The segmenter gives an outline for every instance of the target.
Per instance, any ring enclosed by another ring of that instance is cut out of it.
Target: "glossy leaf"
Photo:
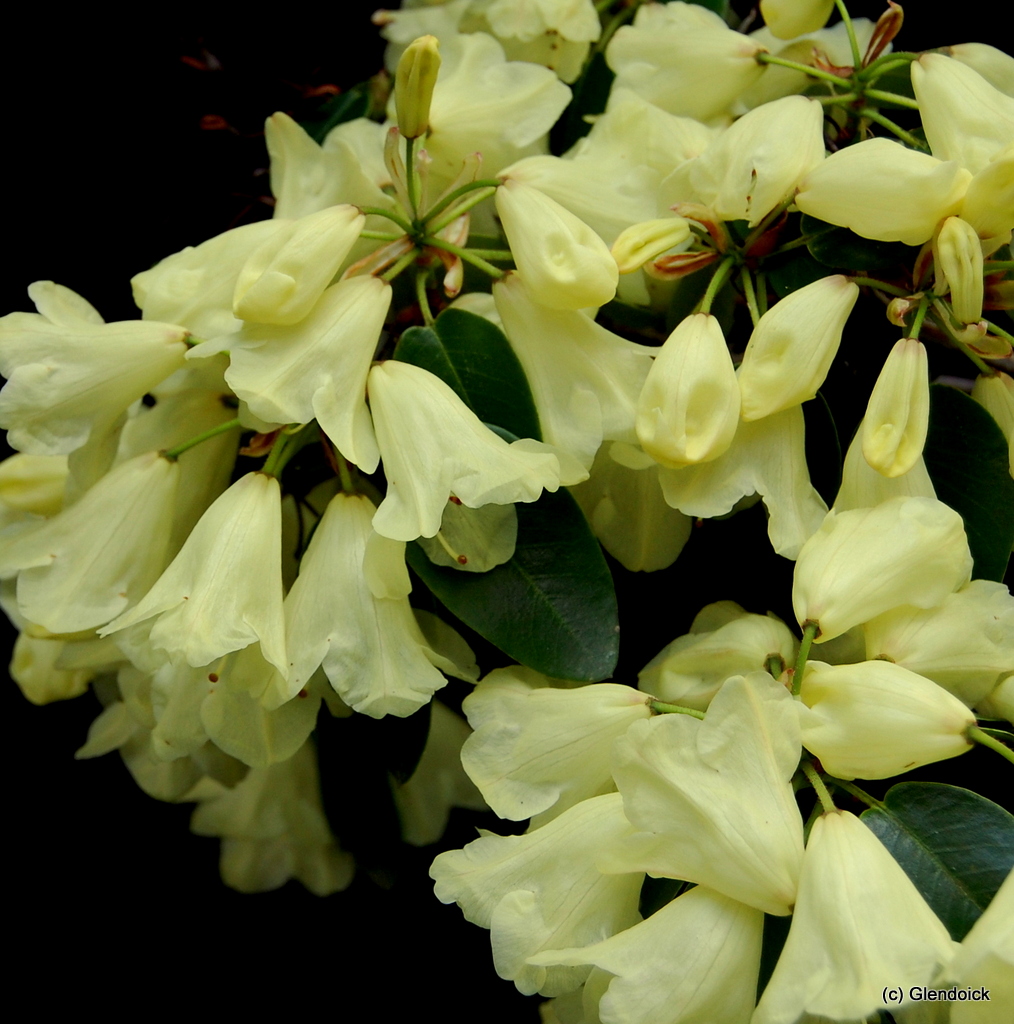
[[[1014,818],[1005,809],[969,790],[936,783],[913,782],[897,784],[887,792],[882,806],[869,809],[860,816],[896,859],[956,940],[961,941],[991,900],[1014,864]]]
[[[363,83],[333,97],[320,107],[317,117],[310,121],[303,122],[302,126],[316,142],[322,143],[330,131],[338,125],[357,118],[367,116],[370,106],[370,92],[369,83]]]
[[[807,244],[807,248],[812,256],[823,265],[839,269],[877,273],[891,273],[905,266],[911,266],[919,249],[896,242],[888,242],[864,238],[845,228],[835,227],[807,215],[803,215],[800,228],[804,236],[812,236]]]
[[[394,358],[426,369],[446,382],[482,421],[505,428],[517,437],[541,438],[538,416],[524,372],[506,337],[496,325],[482,317],[463,310],[448,309],[438,316],[432,327],[413,327],[404,332],[394,352]]]
[[[933,385],[930,389],[931,399],[929,429],[924,455],[925,463],[939,499],[955,509],[962,517],[974,562],[973,578],[1002,581],[1014,539],[1014,480],[1010,477],[1008,445],[1001,430],[987,411],[962,392],[945,385]]]
[[[451,613],[518,662],[553,677],[593,682],[610,677],[615,667],[619,647],[617,605],[611,576],[599,546],[574,499],[565,490],[546,494],[535,504],[517,504],[518,534],[513,559],[483,574],[469,574],[433,565],[416,542],[407,546],[409,565]]]

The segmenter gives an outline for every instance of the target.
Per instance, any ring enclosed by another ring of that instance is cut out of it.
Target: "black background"
[[[224,889],[217,877],[217,842],[188,834],[189,806],[163,805],[141,794],[115,755],[79,763],[72,759],[98,709],[92,696],[36,709],[9,683],[5,691],[7,759],[8,932],[17,948],[14,988],[30,991],[37,1011],[75,1006],[115,1016],[152,1011],[270,1008],[355,1020],[535,1021],[537,999],[526,1000],[493,974],[487,933],[464,923],[458,909],[437,904],[425,875],[433,849],[406,856],[394,886],[383,889],[361,873],[349,891],[320,901],[292,882],[277,893],[245,897]],[[110,16],[80,13],[56,19],[41,7],[21,9],[22,25],[2,65],[5,223],[1,310],[32,309],[24,289],[35,279],[53,279],[85,295],[109,321],[134,317],[128,279],[163,256],[239,224],[269,216],[262,120],[278,108],[305,118],[313,110],[312,90],[327,83],[348,87],[380,69],[383,45],[368,20],[374,4],[345,1],[322,16],[297,8],[218,21],[179,16],[129,29]],[[771,607],[785,616],[791,567],[775,556],[746,573],[729,559],[720,523],[653,587],[664,636],[635,641],[639,623],[624,621],[625,663],[633,670],[687,625],[692,612],[708,601],[734,597],[756,612]],[[901,41],[911,49],[979,39],[996,44],[999,31],[982,5],[951,9],[952,25],[920,22],[917,4]],[[998,797],[994,778],[1008,767],[985,750],[966,755],[955,778]],[[459,846],[473,837],[475,818],[456,813],[447,846]],[[864,4],[852,13],[878,15],[881,4]],[[633,581],[620,578],[621,600]]]

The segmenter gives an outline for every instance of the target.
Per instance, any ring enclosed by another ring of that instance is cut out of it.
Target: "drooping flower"
[[[752,1024],[795,1024],[804,1013],[834,1020],[864,1020],[877,1010],[889,1007],[884,994],[888,988],[901,988],[907,994],[912,986],[929,984],[953,955],[955,946],[941,923],[900,866],[873,833],[851,813],[838,811],[820,816],[813,825],[802,866],[797,902],[786,944],[752,1019]]]

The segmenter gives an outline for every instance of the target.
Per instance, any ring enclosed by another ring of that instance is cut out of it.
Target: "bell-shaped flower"
[[[955,161],[975,174],[982,170],[998,152],[1010,144],[1014,134],[1014,98],[1005,95],[968,65],[939,53],[927,53],[911,63],[912,86],[920,109],[923,127],[934,157],[944,161]]]
[[[864,1020],[879,1009],[890,1008],[885,996],[891,989],[901,989],[907,996],[911,986],[928,985],[953,956],[955,946],[944,927],[899,864],[877,838],[855,815],[839,811],[822,815],[813,824],[803,862],[797,902],[786,944],[751,1020],[753,1024],[795,1024],[804,1014],[840,1021]]]
[[[432,160],[430,168],[431,183],[454,180],[465,158],[479,150],[483,156],[483,175],[495,176],[508,164],[535,151],[571,99],[571,92],[549,69],[521,61],[508,61],[500,44],[488,34],[459,34],[442,42],[442,67],[432,96],[426,150]]]
[[[536,965],[562,964],[569,965],[592,964],[613,976],[598,1005],[601,1020],[657,1024],[697,1021],[748,1024],[754,1007],[762,943],[764,918],[761,912],[699,885],[667,904],[647,919],[618,934],[582,949],[548,950],[529,959]],[[679,966],[674,970],[673,951],[679,950]]]
[[[984,288],[982,247],[975,230],[967,221],[957,217],[949,217],[943,223],[933,241],[934,261],[938,277],[935,291],[940,295],[950,290],[952,307],[956,317],[964,324],[976,323],[981,319]]]
[[[613,790],[611,762],[612,742],[634,722],[651,717],[646,696],[631,687],[608,683],[565,689],[532,686],[506,668],[493,671],[465,700],[461,707],[475,731],[462,748],[462,764],[493,810],[502,818],[520,820],[542,814],[540,824],[586,798]]]
[[[764,671],[730,678],[715,696],[703,721],[680,714],[666,714],[632,725],[616,744],[615,780],[624,800],[624,812],[638,832],[609,851],[602,865],[611,870],[643,870],[652,875],[694,881],[772,915],[791,913],[803,850],[802,823],[790,782],[799,762],[800,746],[796,707],[786,688]]]
[[[659,477],[666,502],[689,516],[708,518],[728,513],[744,497],[756,493],[762,497],[769,515],[768,534],[775,551],[788,558],[795,558],[804,542],[817,530],[826,512],[826,505],[811,484],[805,456],[805,426],[801,407],[797,405],[759,420],[740,423],[730,446],[723,454],[710,462],[679,469],[659,468]]]
[[[578,218],[539,190],[519,180],[507,178],[496,191],[495,204],[517,266],[536,302],[552,309],[575,310],[606,304],[615,294],[618,278],[617,266],[608,248],[599,236]]]
[[[1014,141],[996,154],[992,159],[969,183],[960,211],[961,218],[969,223],[982,241],[983,253],[991,253],[1001,246],[1009,242],[1014,224]]]
[[[545,442],[574,457],[587,469],[604,440],[633,442],[635,407],[652,363],[648,349],[625,340],[576,310],[550,310],[537,302],[522,273],[510,273],[494,286],[494,295],[505,332],[523,368],[533,394]],[[585,475],[565,466],[564,484],[578,483]]]
[[[294,324],[306,317],[338,271],[364,226],[365,217],[355,206],[337,205],[285,224],[252,252],[241,269],[236,282],[233,300],[233,312],[241,319],[261,323],[287,325]]]
[[[972,397],[989,412],[1007,439],[1010,453],[1009,460],[1011,475],[1014,476],[1014,378],[1002,371],[994,374],[978,376],[972,390]]]
[[[57,514],[63,506],[68,467],[67,457],[17,453],[0,462],[0,508],[23,517],[41,516],[48,517]]]
[[[923,344],[915,338],[902,338],[894,345],[881,370],[870,397],[862,428],[862,448],[864,457],[870,466],[887,477],[899,476],[910,471],[922,454],[928,430],[929,412],[929,383],[927,353]]]
[[[316,753],[308,742],[289,760],[269,767],[252,770],[231,789],[216,783],[206,784],[195,794],[199,802],[191,820],[191,831],[202,836],[216,836],[222,839],[220,866],[222,879],[229,887],[245,893],[270,891],[283,885],[293,877],[316,895],[323,896],[345,889],[352,880],[354,865],[351,855],[341,850],[332,834],[322,807]]]
[[[63,668],[59,662],[67,644],[57,639],[37,638],[21,632],[15,642],[10,665],[10,675],[28,701],[37,705],[43,705],[54,701],[74,698],[86,692],[95,671],[88,668]]]
[[[632,468],[615,460],[610,453],[611,445],[603,445],[596,457],[588,480],[571,488],[571,493],[581,507],[593,532],[607,552],[631,572],[649,572],[665,568],[673,563],[689,539],[693,526],[692,519],[667,504],[660,488],[658,465],[652,460],[644,467]]]
[[[84,494],[81,499],[51,519],[14,536],[0,539],[0,577],[18,572],[18,604],[25,617],[54,633],[74,633],[103,625],[143,597],[165,567],[179,473],[178,465],[152,451],[120,464]]]
[[[476,811],[489,810],[478,790],[462,769],[460,755],[462,745],[471,733],[465,721],[438,700],[430,703],[430,725],[425,747],[411,778],[405,782],[392,781],[392,791],[400,822],[402,839],[415,846],[427,846],[440,840],[446,829],[452,808],[458,807]]]
[[[238,329],[241,325],[233,313],[233,299],[239,274],[250,255],[262,246],[270,245],[272,238],[288,229],[292,221],[276,219],[238,227],[215,236],[195,247],[190,246],[166,257],[149,269],[134,276],[131,280],[134,301],[146,319],[181,324],[201,339],[211,339]]]
[[[788,96],[763,105],[747,113],[716,138],[702,154],[678,166],[660,185],[661,202],[668,205],[686,202],[701,203],[710,208],[723,220],[746,220],[753,227],[792,194],[800,178],[824,161],[823,108],[818,101],[799,96]]]
[[[354,710],[379,718],[390,713],[404,718],[422,706],[447,682],[440,669],[457,676],[463,673],[450,661],[433,650],[424,637],[407,601],[408,586],[402,545],[386,542],[391,547],[401,547],[400,579],[379,580],[375,570],[372,587],[364,565],[372,533],[373,504],[365,495],[338,494],[331,500],[303,557],[299,574],[285,601],[288,648],[291,656],[286,687],[265,698],[273,706],[295,697],[321,665],[336,693]]]
[[[560,483],[559,459],[548,446],[528,438],[508,443],[479,421],[445,382],[425,370],[408,363],[389,360],[372,368],[368,383],[374,425],[388,483],[388,491],[374,518],[375,531],[391,539],[407,541],[420,536],[434,536],[439,529],[444,507],[451,494],[473,509],[488,503],[501,504],[536,501],[543,489],[555,491]]]
[[[1009,97],[1014,97],[1014,57],[995,46],[979,42],[971,42],[944,47],[942,52],[974,70],[988,82]]]
[[[863,237],[919,245],[930,239],[942,219],[959,213],[973,175],[955,160],[942,161],[928,154],[915,151],[885,138],[864,140],[840,150],[813,168],[801,181],[795,203],[802,212],[833,224],[846,227]]]
[[[732,676],[767,670],[769,661],[773,659],[782,666],[779,672],[795,661],[796,640],[782,621],[772,615],[749,614],[736,605],[739,614],[718,628],[701,629],[696,618],[689,634],[678,637],[654,657],[638,674],[638,687],[662,701],[705,711],[727,678]]]
[[[829,513],[818,531],[804,545],[797,560],[793,586],[793,606],[799,623],[818,622],[820,630],[816,641],[828,640],[902,603],[930,609],[942,604],[948,595],[969,581],[973,564],[961,517],[941,501],[920,497],[896,497],[871,508]],[[877,573],[871,574],[868,567],[877,566]]]
[[[589,974],[588,967],[532,966],[527,960],[542,950],[585,946],[611,936],[636,923],[638,898],[643,876],[639,873],[603,874],[596,865],[601,849],[631,832],[618,794],[608,794],[582,801],[540,828],[518,836],[485,835],[461,849],[439,854],[430,869],[437,898],[445,903],[457,902],[468,921],[491,930],[494,965],[500,977],[513,981],[522,993],[552,996],[577,989]]]
[[[225,378],[236,394],[248,404],[252,412],[270,423],[306,423],[315,417],[342,454],[366,472],[374,472],[380,457],[366,401],[366,380],[392,296],[390,285],[374,276],[357,276],[330,286],[306,319],[289,327],[251,324],[213,344],[199,346],[193,350],[193,358],[203,358],[227,346],[231,362]]]
[[[899,665],[877,660],[856,664],[832,666],[817,662],[808,663],[801,688],[800,726],[803,745],[820,759],[823,768],[836,778],[886,779],[929,763],[956,756],[970,750],[973,744],[964,736],[968,727],[975,724],[975,715],[954,696],[930,680]]]
[[[1004,584],[978,579],[951,594],[936,608],[924,610],[905,605],[888,611],[863,624],[867,658],[885,658],[932,680],[949,691],[970,707],[974,707],[993,690],[1002,675],[1014,666],[1014,601]]]
[[[836,512],[873,507],[892,498],[906,496],[936,498],[936,491],[926,469],[922,454],[907,472],[894,477],[887,477],[870,466],[862,452],[863,427],[861,422],[846,453],[843,465],[841,484],[833,506]]]
[[[718,319],[708,314],[699,313],[688,316],[676,327],[660,350],[648,374],[637,405],[636,432],[642,448],[665,467],[675,468],[710,461],[723,454],[731,444],[739,420],[740,398],[735,372]]]
[[[822,385],[839,346],[843,329],[859,293],[858,287],[841,274],[819,279],[792,292],[773,306],[761,317],[749,339],[738,373],[741,396],[741,414],[744,420],[755,420],[812,399]]]
[[[765,49],[744,35],[730,29],[723,19],[712,11],[695,4],[676,2],[662,5],[655,4],[639,6],[632,25],[623,26],[615,33],[606,50],[607,63],[616,74],[615,87],[631,89],[658,106],[671,113],[709,122],[725,115],[739,94],[760,78],[765,69],[754,57]]]
[[[264,658],[284,674],[286,669],[281,571],[281,516],[279,483],[274,477],[255,471],[244,476],[230,487],[206,511],[177,556],[138,605],[105,626],[99,633],[104,636],[156,616],[149,638],[151,646],[196,667],[207,665],[221,656],[259,641]]]
[[[277,112],[268,118],[265,124],[265,140],[270,160],[270,186],[276,201],[274,218],[297,219],[341,203],[390,208],[395,200],[382,189],[375,172],[381,164],[380,158],[382,128],[361,118],[341,125],[330,133],[322,147],[295,121],[285,113]],[[377,164],[371,169],[366,153],[357,151],[354,138],[367,125],[371,126],[363,134],[371,134],[376,140]]]
[[[34,454],[67,454],[83,446],[91,438],[105,434],[130,405],[182,365],[187,350],[187,330],[167,323],[128,321],[106,324],[83,320],[54,321],[41,314],[17,312],[0,318],[0,373],[8,379],[0,395],[0,427],[7,429],[10,446]]]
[[[766,24],[774,36],[779,39],[790,40],[802,35],[816,31],[824,26],[834,6],[834,0],[761,0],[760,10]]]

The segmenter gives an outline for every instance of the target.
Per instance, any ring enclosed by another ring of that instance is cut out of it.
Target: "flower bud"
[[[537,302],[552,309],[576,310],[591,306],[600,306],[614,298],[618,278],[617,265],[602,239],[582,221],[539,190],[518,180],[509,178],[496,191],[495,204],[519,270]]]
[[[821,29],[829,18],[835,0],[761,0],[760,9],[765,22],[772,34],[778,39],[787,40]]]
[[[903,338],[896,343],[885,362],[871,395],[863,425],[863,454],[870,466],[887,477],[899,476],[909,471],[922,454],[928,428],[929,406],[929,386],[926,348],[917,339]]]
[[[859,295],[858,287],[842,275],[834,275],[813,282],[791,293],[776,304],[761,317],[751,336],[738,372],[738,378],[742,399],[742,417],[746,420],[756,420],[813,398],[824,380],[839,346],[844,325]]]
[[[648,374],[638,402],[635,430],[642,447],[664,466],[674,468],[713,460],[728,449],[736,430],[740,408],[739,387],[721,328],[716,318],[699,312],[685,318],[666,340]]]
[[[932,681],[901,666],[880,660],[850,665],[831,666],[818,662],[809,664],[799,694],[808,711],[800,710],[802,744],[819,758],[824,769],[837,778],[885,779],[935,761],[954,757],[971,749],[972,744],[964,735],[976,716],[956,697]]]
[[[688,222],[682,217],[669,217],[644,222],[633,225],[622,232],[613,244],[611,251],[621,274],[629,274],[640,268],[643,264],[685,241],[691,234]]]
[[[234,292],[233,311],[240,319],[279,325],[295,324],[307,316],[337,272],[363,227],[366,219],[357,208],[348,204],[329,207],[292,223],[263,242],[249,257],[239,274]]]
[[[938,283],[935,290],[939,293],[950,290],[952,307],[956,317],[964,324],[977,323],[981,317],[984,290],[982,248],[976,231],[968,222],[959,217],[949,217],[943,223],[933,242],[934,259],[938,277]]]
[[[799,623],[813,621],[819,624],[818,642],[832,639],[856,625],[903,603],[922,608],[934,608],[970,579],[972,561],[961,517],[941,501],[922,497],[896,497],[873,508],[829,513],[819,530],[803,546],[796,563],[793,588],[793,606]],[[876,574],[871,573],[870,566],[877,566]]]
[[[428,132],[431,100],[441,63],[437,37],[427,34],[417,39],[408,46],[400,59],[395,76],[395,102],[399,132],[407,139],[414,139]]]

